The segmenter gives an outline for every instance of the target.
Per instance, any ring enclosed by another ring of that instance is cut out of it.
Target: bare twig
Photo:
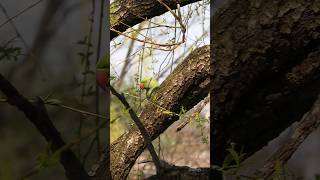
[[[176,20],[178,20],[179,23],[181,27],[183,33],[187,32],[186,31],[186,28],[184,24],[183,23],[181,17],[182,19],[180,12],[180,4],[177,4],[177,8],[179,13],[178,14],[180,15],[178,15],[166,4],[161,0],[156,0],[161,4],[174,16]]]
[[[103,119],[107,119],[107,117],[96,113],[93,113],[79,109],[64,105],[53,105],[56,106],[69,110],[80,113],[84,115],[92,116],[98,118]]]
[[[95,11],[95,0],[91,1],[91,8],[92,8],[88,19],[90,23],[87,38],[85,38],[86,48],[85,54],[83,76],[81,84],[81,92],[80,103],[83,104],[84,104],[85,99],[85,95],[88,78],[88,74],[84,72],[88,72],[90,69],[90,57],[92,45],[92,41],[93,27]],[[84,118],[81,116],[80,115],[79,123],[78,136],[81,137],[82,133],[83,122]],[[80,158],[82,156],[81,151],[81,143],[79,143],[78,146],[78,154]]]
[[[124,33],[113,28],[109,29],[114,32],[118,33],[118,34],[123,36],[134,40],[139,42],[148,44],[155,47],[152,48],[154,48],[165,51],[171,51],[175,49],[185,42],[185,39],[181,40],[180,42],[174,43],[159,43],[155,42],[150,39],[146,40],[142,40],[137,38],[133,38],[133,37]]]
[[[171,68],[170,66],[166,66],[162,68],[159,68],[159,72],[157,73],[156,78],[158,80],[166,74],[164,73],[168,73],[167,72],[172,69]],[[204,33],[191,45],[190,46],[186,51],[192,51],[194,45],[195,46],[196,46],[198,42],[206,36],[210,35],[208,34],[210,33],[206,32]],[[173,65],[175,65],[179,63],[181,59],[183,59],[185,55],[184,53],[179,56],[180,57],[174,58],[176,59],[173,63]]]
[[[130,56],[134,47],[135,41],[134,39],[131,39],[127,53],[125,58],[125,62],[122,68],[121,73],[119,77],[118,87],[121,87],[122,83],[124,80],[124,78],[127,72],[128,67],[130,64]],[[134,31],[136,32],[132,32],[132,35],[135,39],[138,34],[138,32]],[[140,23],[139,26],[138,30],[136,31],[138,31],[143,28],[142,24],[144,23]]]
[[[121,102],[129,112],[130,116],[137,126],[145,140],[147,145],[147,147],[152,157],[152,158],[157,170],[157,174],[161,174],[162,168],[159,158],[156,153],[152,144],[151,138],[150,137],[146,129],[141,121],[131,107],[124,96],[124,95],[118,93],[113,87],[114,86],[110,86],[110,89],[113,95],[115,95]]]
[[[12,20],[12,18],[11,20],[4,6],[0,3],[0,8],[3,12],[7,19],[11,25],[13,29],[18,37],[22,42],[24,46],[26,49],[27,51],[29,48],[25,40],[22,35],[19,31],[18,29]]]
[[[9,18],[4,22],[1,24],[0,23],[0,28],[8,23],[9,23],[13,20],[27,11],[31,9],[42,2],[44,0],[40,0],[30,5],[15,15]]]
[[[65,109],[75,112],[80,113],[84,115],[90,116],[102,119],[107,119],[107,117],[102,115],[90,112],[83,110],[73,107],[59,103],[55,103],[44,101],[44,104],[47,105],[55,106]],[[9,101],[6,99],[0,99],[0,103],[7,102]],[[28,101],[33,102],[34,102],[34,99],[32,99]]]

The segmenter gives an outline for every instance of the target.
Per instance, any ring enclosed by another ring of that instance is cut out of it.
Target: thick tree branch
[[[51,144],[51,149],[53,152],[65,146],[65,142],[61,138],[60,134],[53,124],[49,117],[44,105],[43,101],[39,98],[37,98],[36,103],[33,104],[20,94],[15,88],[15,87],[0,74],[0,89],[4,94],[7,98],[7,101],[10,105],[15,106],[20,110],[23,111],[26,116],[35,126],[38,130],[45,138],[47,142]],[[71,180],[88,180],[89,178],[85,170],[82,166],[80,162],[75,155],[70,149],[68,149],[62,152],[61,151],[60,161],[64,168],[65,169],[66,177]]]
[[[115,0],[110,7],[110,23],[111,27],[118,31],[123,32],[127,30],[128,28],[133,26],[147,19],[163,14],[169,10],[167,9],[156,0]],[[177,8],[177,4],[180,4],[180,6],[184,6],[201,0],[163,0],[164,3],[173,10]],[[117,33],[111,30],[110,34],[111,40],[119,35]]]
[[[320,18],[319,1],[314,0],[308,1],[286,1],[234,0],[223,7],[214,15],[212,29],[213,61],[211,65],[212,72],[211,83],[212,87],[211,96],[211,121],[212,141],[211,148],[213,152],[211,162],[218,165],[222,163],[227,153],[226,149],[230,142],[236,143],[239,148],[243,146],[246,154],[249,156],[264,146],[292,123],[301,119],[304,113],[308,111],[317,97],[320,90],[320,68],[319,64],[320,22],[315,20]]]
[[[180,180],[209,180],[210,178],[210,169],[208,168],[192,168],[185,166],[177,166],[169,164],[165,162],[162,162],[162,164],[165,164],[165,168],[166,170],[163,174],[159,175],[156,175],[146,178],[146,180],[164,180],[169,179]]]
[[[275,154],[264,166],[264,167],[259,170],[257,174],[257,177],[261,177],[264,179],[269,179],[271,175],[275,172],[275,166],[278,162],[282,165],[283,165],[287,162],[305,139],[315,130],[319,127],[320,123],[320,95],[317,100],[314,104],[311,110],[307,113],[306,114],[299,123],[293,134],[286,144],[284,144]]]

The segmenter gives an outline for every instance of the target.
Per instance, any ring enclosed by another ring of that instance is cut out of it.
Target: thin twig
[[[137,41],[142,43],[146,43],[152,45],[153,45],[159,49],[165,51],[173,51],[171,50],[175,49],[185,42],[184,38],[182,41],[175,43],[167,43],[165,44],[154,42],[151,40],[145,41],[147,40],[143,40],[136,38],[134,38],[129,35],[126,35],[126,34],[119,31],[113,28],[110,29],[110,30],[115,32],[121,35],[126,37]]]
[[[15,15],[9,18],[4,22],[1,24],[0,23],[0,28],[13,20],[22,14],[31,9],[43,1],[44,0],[40,0],[30,5]]]
[[[29,48],[25,40],[22,35],[19,31],[18,29],[12,20],[10,20],[10,18],[4,6],[0,3],[0,8],[3,12],[7,19],[7,21],[8,19],[17,36],[19,37],[26,49],[27,50],[29,50]]]
[[[114,86],[110,86],[110,89],[113,95],[115,95],[121,102],[129,112],[130,116],[137,126],[146,142],[147,147],[152,157],[152,158],[157,170],[157,174],[161,174],[162,170],[162,167],[160,161],[152,144],[151,138],[150,137],[146,129],[141,121],[131,107],[127,101],[123,94],[119,94],[113,87]]]
[[[102,119],[107,119],[107,117],[102,115],[93,113],[83,110],[79,109],[69,106],[61,104],[55,104],[49,103],[45,101],[44,100],[44,104],[53,106],[60,107],[65,109],[70,110],[74,112],[81,113],[81,114],[91,116]],[[8,100],[3,98],[1,100],[0,98],[0,103],[7,102],[8,102]],[[28,101],[33,102],[36,100],[33,99]]]
[[[121,73],[119,77],[119,81],[117,85],[119,87],[121,87],[122,83],[124,80],[124,78],[127,72],[128,67],[130,64],[130,56],[134,47],[135,41],[134,39],[131,39],[127,53],[125,58],[125,62],[122,68]],[[138,34],[137,32],[136,32],[132,32],[132,35],[135,39]],[[143,23],[140,23],[138,29],[138,31],[143,28]]]
[[[180,16],[175,13],[172,9],[161,0],[156,0],[161,4],[174,16],[176,20],[178,20],[179,23],[182,29],[183,34],[184,33],[186,32],[186,28],[182,21],[181,16],[180,14]],[[180,6],[181,5],[177,4],[177,8],[179,13],[180,13]]]
[[[56,106],[61,107],[72,111],[80,113],[84,115],[87,115],[102,119],[107,119],[107,117],[99,114],[93,113],[86,111],[75,108],[69,106],[63,105],[53,105]]]
[[[92,37],[94,20],[95,10],[95,0],[92,0],[91,7],[92,8],[90,13],[89,20],[90,23],[89,28],[88,37],[86,40],[86,51],[85,53],[86,55],[84,68],[84,72],[88,72],[90,69],[90,51],[92,47]],[[88,79],[88,74],[86,73],[84,73],[81,85],[82,90],[81,94],[80,103],[83,104],[84,104],[86,88],[87,83]],[[79,123],[78,136],[81,137],[83,124],[83,118],[81,115]],[[81,156],[81,143],[79,143],[78,146],[78,154],[80,158]]]

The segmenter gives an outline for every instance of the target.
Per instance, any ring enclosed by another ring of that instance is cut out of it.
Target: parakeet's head
[[[139,85],[139,89],[142,90],[146,89],[147,90],[152,89],[158,86],[159,85],[157,81],[158,80],[156,80],[151,77],[146,77],[142,79],[138,85]]]
[[[110,62],[110,58],[109,54],[105,54],[97,63],[96,70],[96,79],[97,83],[102,89],[106,90],[106,87],[109,83],[109,72]]]
[[[140,90],[144,90],[145,88],[144,89],[144,84],[143,83],[139,83],[138,86],[138,87]]]

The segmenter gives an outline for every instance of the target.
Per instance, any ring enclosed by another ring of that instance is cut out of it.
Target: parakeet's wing
[[[146,77],[142,79],[141,83],[143,83],[145,88],[148,89],[152,89],[159,86],[158,81],[150,77]]]

